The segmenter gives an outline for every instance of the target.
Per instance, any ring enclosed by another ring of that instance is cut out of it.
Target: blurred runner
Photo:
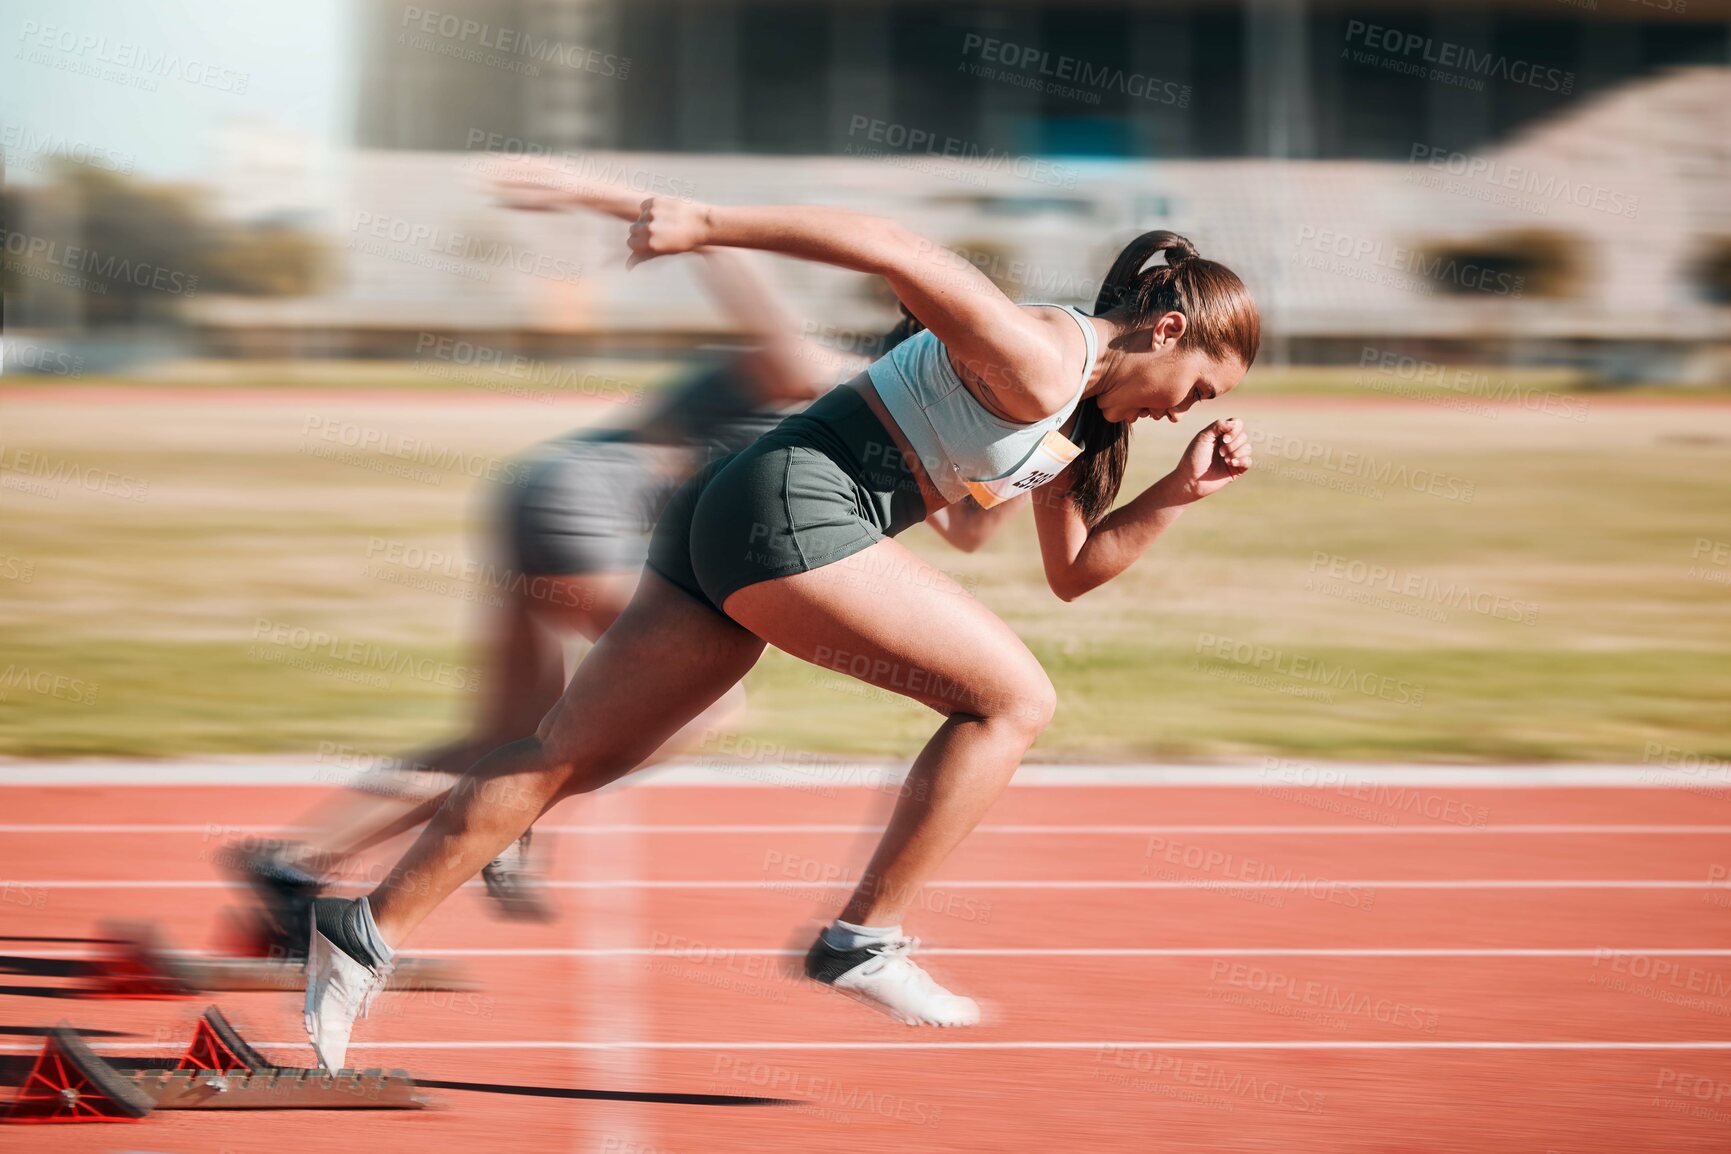
[[[594,791],[629,774],[671,737],[730,693],[769,646],[927,705],[943,720],[913,763],[879,846],[835,920],[818,934],[806,956],[806,976],[909,1025],[973,1026],[983,1019],[976,1001],[948,990],[912,958],[919,942],[901,924],[920,891],[1001,794],[1057,707],[1057,693],[1040,662],[1006,623],[894,538],[923,519],[972,498],[986,508],[1030,492],[1042,566],[1051,592],[1068,602],[1124,573],[1195,503],[1226,488],[1253,465],[1248,433],[1233,418],[1208,423],[1161,478],[1120,504],[1136,420],[1172,420],[1235,389],[1257,356],[1260,315],[1242,279],[1171,231],[1146,232],[1126,245],[1104,279],[1092,315],[1069,306],[1014,303],[973,266],[933,259],[933,244],[891,219],[817,205],[724,206],[650,198],[631,229],[632,263],[720,246],[760,249],[883,276],[926,329],[749,446],[698,471],[670,500],[653,534],[645,574],[627,610],[589,653],[536,733],[485,756],[380,885],[364,898],[315,902],[304,1007],[307,1034],[326,1068],[341,1068],[355,1022],[389,979],[397,950],[435,908],[561,799]]]
[[[578,430],[534,448],[515,460],[517,482],[496,494],[492,513],[503,604],[491,611],[481,639],[484,696],[469,732],[444,745],[376,766],[352,788],[314,811],[306,839],[233,847],[225,857],[263,902],[264,914],[253,949],[285,957],[305,954],[311,900],[356,856],[424,822],[442,805],[459,776],[490,750],[533,733],[565,688],[564,644],[574,636],[596,641],[625,608],[638,582],[651,530],[671,493],[697,469],[747,446],[787,414],[858,371],[867,361],[802,339],[797,321],[750,255],[736,249],[705,249],[698,270],[709,293],[745,338],[748,349],[695,369],[640,421],[628,427]],[[642,198],[614,186],[569,180],[544,163],[510,165],[493,188],[507,207],[541,212],[580,207],[635,221]],[[538,882],[545,864],[530,857],[531,829],[480,871],[488,894],[508,916],[544,920],[552,913]],[[659,760],[735,719],[744,704],[743,687],[736,686],[672,736],[650,760]],[[1010,510],[948,509],[933,526],[960,549],[978,548]],[[917,328],[906,313],[902,324],[882,342],[888,348]]]

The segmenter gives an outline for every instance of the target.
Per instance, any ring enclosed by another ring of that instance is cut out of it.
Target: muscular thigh
[[[557,704],[542,722],[537,734],[556,761],[581,757],[616,775],[627,772],[650,756],[685,725],[713,704],[747,673],[762,652],[764,642],[718,612],[702,604],[652,572],[645,571],[631,603],[586,655]]]
[[[837,562],[809,571],[750,585],[731,594],[723,605],[728,615],[764,640],[793,655],[925,703],[943,713],[1045,715],[1025,718],[1042,726],[1051,709],[1051,685],[1035,657],[1009,627],[950,578],[890,538]]]

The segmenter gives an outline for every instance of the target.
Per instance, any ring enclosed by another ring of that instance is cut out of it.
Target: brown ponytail
[[[1200,257],[1191,241],[1170,231],[1160,230],[1140,234],[1122,250],[1104,279],[1093,310],[1095,317],[1119,311],[1126,329],[1144,327],[1169,311],[1183,314],[1189,322],[1179,344],[1194,346],[1218,360],[1235,354],[1247,368],[1254,360],[1260,340],[1259,314],[1243,282],[1226,266]],[[1129,424],[1106,421],[1094,398],[1086,398],[1079,408],[1078,429],[1084,454],[1075,464],[1070,490],[1087,524],[1092,527],[1109,511],[1118,494],[1129,459]],[[1164,252],[1165,263],[1144,269],[1149,260]]]

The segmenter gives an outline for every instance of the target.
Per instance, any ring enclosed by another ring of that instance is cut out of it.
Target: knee
[[[1008,728],[1021,736],[1026,743],[1031,745],[1050,723],[1056,711],[1057,692],[1045,670],[1036,663],[1030,663],[1030,667],[1024,671],[1001,692],[997,701],[988,703],[984,714],[988,720]]]
[[[635,749],[618,748],[596,741],[594,733],[582,734],[562,719],[563,710],[557,707],[540,722],[533,740],[540,746],[543,760],[558,781],[557,796],[566,796],[596,789],[631,771],[643,758]]]

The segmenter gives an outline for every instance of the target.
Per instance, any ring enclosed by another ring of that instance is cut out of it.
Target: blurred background
[[[624,225],[591,216],[510,213],[490,201],[488,172],[520,156],[645,195],[841,205],[896,217],[977,265],[1017,299],[1090,306],[1111,257],[1138,231],[1171,227],[1245,276],[1263,308],[1265,346],[1242,388],[1213,412],[1250,423],[1259,464],[1246,480],[1196,510],[1125,578],[1070,605],[1045,591],[1026,517],[976,554],[951,553],[924,527],[904,538],[1012,623],[1052,671],[1064,704],[1035,753],[1046,761],[1312,759],[1421,762],[1583,761],[1725,768],[1731,723],[1731,5],[1721,0],[1554,0],[928,3],[719,0],[308,0],[273,7],[194,0],[9,0],[0,16],[4,325],[0,423],[0,755],[161,757],[240,752],[380,757],[461,727],[476,688],[469,630],[497,592],[480,489],[515,452],[577,426],[628,421],[688,364],[738,340],[680,259],[624,273]],[[930,731],[922,709],[772,654],[750,680],[752,748],[903,757]],[[770,270],[813,342],[866,352],[895,315],[883,284],[853,273],[777,260]],[[1140,430],[1130,484],[1160,476],[1194,428]]]

